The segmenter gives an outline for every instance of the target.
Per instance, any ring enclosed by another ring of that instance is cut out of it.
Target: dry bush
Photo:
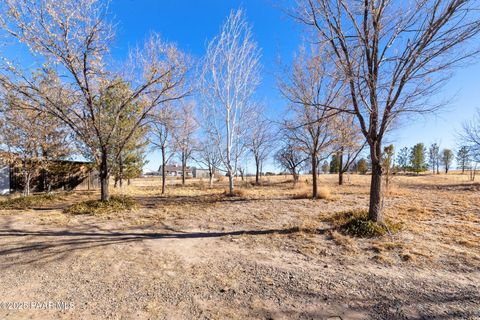
[[[377,223],[368,219],[368,212],[360,210],[352,210],[350,211],[340,212],[333,215],[327,220],[334,225],[334,227],[341,231],[345,234],[357,237],[364,237],[369,238],[382,236],[388,233],[394,233],[400,230],[400,224],[391,222],[390,220],[386,219],[384,223]]]
[[[318,198],[321,199],[329,200],[333,198],[332,197],[331,191],[328,187],[324,186],[318,188]]]
[[[311,189],[312,187],[305,184],[301,184],[300,186],[296,187],[296,193],[291,197],[294,199],[311,199],[312,197],[312,191]],[[331,192],[329,188],[325,186],[320,186],[317,190],[318,199],[329,200],[333,199]]]
[[[42,207],[49,204],[54,200],[60,198],[56,195],[52,194],[41,194],[37,195],[25,196],[7,198],[6,200],[0,201],[0,209],[9,210],[19,210],[30,209],[36,207]]]

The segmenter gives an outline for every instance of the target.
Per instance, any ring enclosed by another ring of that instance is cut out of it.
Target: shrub
[[[303,184],[296,188],[298,189],[297,193],[292,196],[293,199],[311,199],[312,197],[312,193],[311,186],[308,186],[304,184]],[[317,198],[320,199],[328,200],[332,199],[331,193],[329,188],[325,187],[319,187],[317,191]]]
[[[229,194],[231,193],[227,190],[224,191],[224,195],[226,196],[233,197],[244,197],[246,194],[245,190],[237,188],[236,187],[233,191],[233,194]]]
[[[400,225],[392,222],[387,219],[384,223],[377,223],[368,219],[368,211],[354,211],[341,212],[333,215],[330,220],[334,227],[341,231],[342,233],[357,237],[366,237],[368,238],[381,236],[390,233],[394,233],[400,229]]]
[[[136,206],[136,202],[132,199],[128,197],[124,196],[113,196],[107,201],[93,200],[83,201],[75,204],[64,210],[65,213],[76,215],[80,215],[87,214],[92,215],[113,213],[116,212],[130,210]]]
[[[24,196],[7,198],[6,200],[0,202],[0,209],[9,210],[15,210],[30,209],[36,207],[41,207],[49,203],[55,199],[55,195],[51,194],[40,194],[38,195]]]
[[[319,187],[317,191],[319,200],[320,199],[323,199],[328,200],[332,198],[330,189],[326,187]]]

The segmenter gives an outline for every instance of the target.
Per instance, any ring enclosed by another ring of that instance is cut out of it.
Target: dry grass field
[[[72,204],[99,196],[96,192],[78,192],[62,194],[24,209],[0,210],[0,263],[2,274],[0,289],[2,302],[69,302],[73,307],[66,310],[51,308],[0,308],[0,319],[372,319],[480,319],[480,184],[469,183],[466,175],[450,174],[446,175],[395,176],[384,202],[387,217],[401,226],[398,232],[375,238],[354,238],[336,230],[330,222],[334,213],[367,207],[368,201],[368,176],[349,175],[344,186],[336,186],[336,176],[328,175],[320,177],[320,192],[323,199],[309,201],[309,177],[304,176],[295,188],[286,177],[265,177],[262,186],[254,187],[251,183],[238,181],[239,187],[236,197],[225,197],[226,181],[220,181],[210,190],[207,181],[189,180],[187,186],[169,185],[167,195],[160,195],[160,178],[141,178],[113,194],[127,194],[137,202],[132,210],[80,215],[63,212]]]

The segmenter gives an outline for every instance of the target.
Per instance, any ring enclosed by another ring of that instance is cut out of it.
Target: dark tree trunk
[[[165,193],[166,179],[166,171],[165,167],[166,163],[165,154],[165,147],[163,147],[161,148],[162,158],[162,189],[161,193],[163,194]]]
[[[209,170],[209,187],[212,188],[213,186],[214,173],[213,170]]]
[[[298,182],[299,178],[299,176],[296,170],[296,168],[294,168],[292,172],[294,185]]]
[[[342,147],[339,152],[337,158],[339,162],[339,177],[338,175],[339,180],[338,181],[339,185],[343,185],[343,175],[344,171],[343,164],[343,147]]]
[[[108,166],[107,155],[106,151],[102,151],[100,169],[99,177],[100,175],[101,195],[101,201],[108,201],[109,199],[109,173]]]
[[[311,157],[312,165],[312,198],[317,200],[318,196],[317,175],[317,156],[314,152]]]
[[[182,152],[182,183],[183,187],[185,185],[186,175],[186,159],[185,152]]]
[[[255,180],[255,184],[258,185],[260,184],[260,176],[259,178],[260,172],[260,161],[257,156],[256,158],[255,156],[256,173]]]
[[[381,152],[381,145],[378,141],[370,146],[372,165],[371,185],[370,192],[370,199],[368,216],[370,220],[377,222],[383,222],[383,218],[381,204],[381,198],[382,176],[382,168],[380,160]]]

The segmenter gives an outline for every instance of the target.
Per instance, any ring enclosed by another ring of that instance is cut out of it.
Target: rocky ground
[[[396,177],[385,199],[386,216],[403,225],[399,233],[374,239],[359,239],[346,236],[332,229],[327,218],[334,212],[366,207],[368,199],[367,177],[351,176],[344,187],[336,187],[334,177],[322,177],[321,184],[327,199],[313,201],[300,197],[309,184],[293,188],[289,182],[271,181],[262,187],[244,187],[238,197],[224,197],[222,187],[208,189],[200,182],[191,183],[188,187],[172,187],[165,197],[158,193],[158,180],[138,180],[124,191],[137,199],[139,206],[133,211],[96,216],[63,214],[61,207],[95,194],[70,194],[50,206],[28,210],[5,210],[0,212],[0,263],[2,275],[0,285],[0,319],[352,319],[480,319],[480,193],[477,185],[466,182],[459,176]],[[64,302],[68,305],[63,311],[55,302]]]

